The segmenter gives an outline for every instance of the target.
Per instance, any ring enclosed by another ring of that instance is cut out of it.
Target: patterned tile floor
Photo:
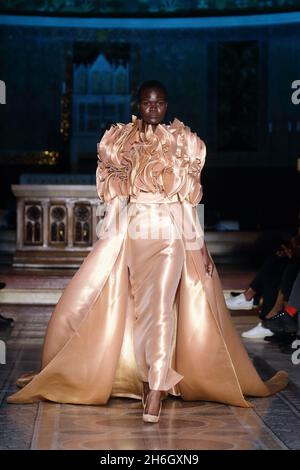
[[[141,403],[135,400],[116,398],[110,400],[106,406],[80,406],[46,403],[26,405],[7,405],[4,398],[15,390],[15,380],[21,373],[38,370],[43,338],[47,322],[54,307],[48,306],[10,306],[2,307],[2,312],[15,318],[15,325],[11,328],[0,330],[0,339],[5,341],[7,348],[6,365],[0,365],[0,449],[116,449],[120,450],[145,449],[214,449],[300,449],[300,366],[293,365],[290,356],[280,353],[276,345],[261,341],[247,340],[245,344],[260,374],[266,379],[274,370],[283,369],[289,371],[291,382],[287,389],[274,397],[250,400],[256,405],[254,409],[245,409],[206,402],[184,402],[179,398],[169,398],[165,400],[160,422],[154,425],[144,424],[141,419]],[[257,321],[255,317],[248,314],[235,316],[234,320],[239,331],[251,328]]]

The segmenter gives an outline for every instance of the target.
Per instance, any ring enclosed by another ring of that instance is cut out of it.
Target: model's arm
[[[109,130],[107,130],[99,143],[97,143],[97,148],[98,164],[96,172],[96,181],[98,196],[102,202],[109,203],[116,198],[128,198],[128,170],[121,157],[118,149],[115,145],[115,142],[122,137],[123,127],[120,125],[112,125]]]
[[[190,133],[188,139],[188,146],[190,158],[190,166],[189,171],[192,182],[190,196],[189,194],[190,201],[195,207],[201,200],[203,194],[201,182],[201,172],[205,163],[206,155],[206,146],[204,142],[194,133]],[[203,245],[201,249],[206,270],[207,274],[211,277],[213,273],[214,267],[214,263],[208,251],[205,241],[203,239]]]

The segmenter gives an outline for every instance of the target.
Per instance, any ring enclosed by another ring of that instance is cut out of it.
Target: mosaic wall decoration
[[[300,0],[188,0],[129,0],[125,1],[119,0],[17,0],[2,0],[0,8],[2,12],[41,14],[98,15],[104,16],[111,15],[151,16],[174,15],[190,15],[229,14],[233,12],[247,12],[286,11],[295,10],[300,7]]]

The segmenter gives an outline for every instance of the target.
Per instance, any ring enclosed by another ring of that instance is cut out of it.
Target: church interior
[[[20,405],[6,404],[6,397],[16,390],[16,380],[21,374],[39,371],[44,334],[51,314],[63,291],[97,240],[96,226],[101,217],[96,189],[97,143],[112,123],[125,123],[138,114],[136,96],[141,82],[151,79],[159,80],[167,86],[169,104],[165,122],[169,124],[176,116],[200,136],[207,148],[206,162],[201,177],[204,194],[198,209],[202,216],[206,243],[219,271],[225,299],[233,298],[246,290],[267,258],[274,255],[284,245],[299,274],[300,258],[299,199],[300,148],[300,1],[208,0],[155,0],[151,1],[3,0],[0,5],[0,358],[0,450],[7,450],[263,450],[300,450],[300,352],[299,330],[281,338],[276,334],[241,337],[260,376],[267,379],[275,370],[286,370],[289,375],[289,386],[275,396],[248,399],[255,407],[246,409],[213,402],[186,402],[172,396],[166,399],[160,423],[150,429],[140,419],[140,402],[134,399],[113,397],[105,406],[83,406],[45,402]],[[239,335],[258,326],[262,299],[256,299],[251,308],[233,307],[230,312]]]

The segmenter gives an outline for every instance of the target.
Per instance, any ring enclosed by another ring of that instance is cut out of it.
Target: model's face
[[[140,113],[141,119],[145,122],[149,124],[156,125],[162,122],[165,116],[167,110],[168,104],[166,98],[164,94],[161,90],[154,88],[150,88],[142,90],[140,102],[138,104],[138,108]]]

